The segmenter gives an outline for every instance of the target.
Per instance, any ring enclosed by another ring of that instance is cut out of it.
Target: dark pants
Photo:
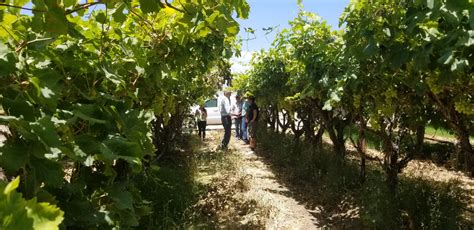
[[[249,137],[253,138],[254,139],[256,138],[257,132],[257,125],[258,125],[257,121],[253,121],[255,122],[250,122],[248,125],[248,133]]]
[[[221,143],[221,147],[223,148],[227,148],[227,146],[230,140],[231,134],[231,129],[232,121],[230,116],[222,116],[221,119],[224,129],[224,136]]]
[[[235,127],[236,137],[240,139],[242,139],[242,117],[238,118],[237,117],[234,121],[235,123]]]
[[[241,133],[243,141],[244,140],[248,140],[247,124],[246,118],[242,118]]]
[[[206,129],[206,125],[207,125],[206,121],[198,121],[197,126],[198,124],[198,133],[200,138],[204,139],[206,135],[205,133]]]

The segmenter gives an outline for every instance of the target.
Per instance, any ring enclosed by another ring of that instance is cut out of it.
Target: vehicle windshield
[[[213,99],[209,100],[205,102],[205,106],[206,108],[209,107],[217,107],[217,99]]]

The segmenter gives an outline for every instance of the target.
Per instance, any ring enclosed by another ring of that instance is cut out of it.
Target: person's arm
[[[226,110],[227,115],[230,115],[228,116],[232,115],[231,108],[231,104],[230,99],[226,98],[224,99],[227,100],[226,105],[227,103]]]
[[[233,118],[235,115],[235,104],[231,104],[230,113],[230,114]]]
[[[224,99],[220,99],[219,104],[219,111],[221,114],[222,115],[225,111],[226,110],[225,105]]]

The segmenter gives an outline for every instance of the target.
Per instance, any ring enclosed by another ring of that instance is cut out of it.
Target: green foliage
[[[141,0],[126,1],[122,0],[92,1],[52,0],[44,1],[32,0],[32,14],[23,14],[16,7],[0,6],[0,96],[0,104],[6,114],[0,116],[0,124],[8,126],[12,134],[0,149],[0,165],[9,176],[22,175],[18,190],[26,198],[56,203],[65,213],[64,227],[79,226],[83,228],[138,227],[141,217],[149,215],[153,206],[142,197],[133,178],[144,173],[157,152],[167,152],[175,139],[166,136],[179,136],[183,117],[189,107],[200,99],[213,95],[219,80],[215,66],[231,56],[235,46],[238,24],[233,17],[247,17],[249,9],[245,0],[229,1],[224,0],[165,2]],[[7,1],[6,5],[22,7],[29,1]],[[166,127],[162,130],[152,129],[152,120],[155,127]],[[98,4],[105,6],[100,10],[93,10]]]
[[[3,229],[59,229],[59,226],[63,220],[64,213],[55,205],[45,202],[38,202],[36,198],[25,200],[22,195],[16,191],[20,182],[20,178],[19,176],[6,185],[2,183],[0,185],[0,190],[2,191],[0,194],[0,216],[2,220],[1,227]]]
[[[457,229],[461,226],[468,224],[463,222],[462,218],[465,199],[465,193],[456,182],[444,183],[431,182],[420,179],[416,179],[402,178],[397,195],[394,199],[390,194],[391,193],[380,179],[381,175],[375,174],[369,178],[363,189],[362,204],[362,218],[369,228],[380,228],[397,229],[404,225],[405,228],[428,229]]]
[[[160,229],[179,228],[191,223],[189,223],[194,213],[190,213],[192,204],[195,204],[201,191],[199,189],[193,181],[193,173],[189,162],[183,161],[180,156],[171,161],[167,160],[164,166],[159,167],[155,166],[149,170],[148,174],[137,177],[138,186],[141,190],[144,197],[152,203],[153,214],[146,218],[140,221],[142,226],[149,228]]]
[[[402,208],[413,221],[414,225],[421,229],[456,229],[462,222],[463,208],[465,207],[466,191],[460,189],[459,184],[454,182],[448,183],[435,183],[421,180],[403,179],[400,185],[400,199]],[[428,212],[423,210],[431,210]]]

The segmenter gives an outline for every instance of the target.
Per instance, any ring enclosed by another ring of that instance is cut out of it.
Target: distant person
[[[234,120],[236,136],[239,140],[242,139],[242,103],[241,99],[239,95],[236,95],[236,100],[235,104],[232,105],[232,109],[231,109]]]
[[[219,107],[219,112],[220,110],[222,124],[224,128],[224,134],[223,138],[219,147],[223,150],[225,150],[228,148],[228,144],[230,140],[231,134],[231,127],[232,123],[231,116],[231,100],[230,102],[231,91],[227,90],[225,91],[224,92],[224,96],[220,99],[218,107]]]
[[[206,135],[205,133],[206,129],[207,121],[206,123],[207,117],[207,111],[202,104],[197,111],[196,109],[196,114],[195,112],[198,128],[198,134],[201,140],[204,140]]]
[[[256,143],[258,123],[259,113],[259,109],[257,105],[256,106],[255,97],[253,96],[249,96],[248,99],[249,103],[249,107],[248,111],[246,115],[248,123],[248,128],[250,139],[250,147],[253,151],[256,147]]]
[[[242,120],[241,128],[242,140],[247,144],[249,144],[248,132],[247,127],[248,129],[248,123],[246,117],[247,112],[249,108],[249,103],[247,97],[245,96],[243,100],[242,107],[242,111],[241,115],[243,119]]]

